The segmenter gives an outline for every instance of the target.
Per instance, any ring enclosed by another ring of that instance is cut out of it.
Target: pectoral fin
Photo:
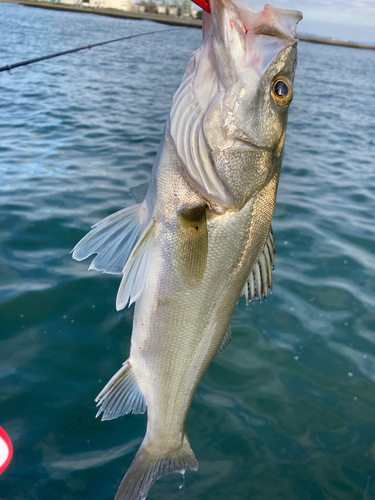
[[[149,274],[150,263],[153,250],[153,230],[155,222],[152,218],[133,250],[122,272],[123,275],[118,292],[116,302],[116,310],[122,310],[129,301],[129,306],[140,297],[147,285]]]
[[[208,239],[206,213],[206,206],[200,206],[195,208],[183,209],[180,213],[178,221],[178,253],[177,264],[183,280],[188,285],[193,286],[197,286],[203,278],[206,266],[208,245]]]
[[[248,279],[245,284],[242,295],[245,295],[246,306],[256,298],[261,302],[262,295],[267,301],[268,295],[268,287],[272,292],[272,270],[274,269],[276,249],[275,243],[274,241],[272,227],[270,227],[270,231],[265,245],[261,254]]]
[[[143,232],[147,224],[148,220],[147,208],[142,204],[138,204],[121,210],[113,214],[94,225],[91,231],[77,244],[73,250],[73,258],[79,261],[83,260],[93,254],[97,254],[89,268],[111,274],[121,274],[124,267],[132,251]]]

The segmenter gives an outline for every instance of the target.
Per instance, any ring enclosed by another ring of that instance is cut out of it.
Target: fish
[[[242,294],[247,302],[265,297],[272,286],[275,248],[271,225],[282,161],[289,106],[293,97],[293,84],[297,61],[296,25],[302,18],[301,12],[274,8],[267,4],[261,12],[251,9],[238,0],[210,0],[211,27],[201,47],[193,53],[180,86],[174,96],[171,109],[154,163],[149,184],[135,190],[134,195],[140,202],[121,210],[99,222],[73,249],[73,257],[79,261],[96,254],[89,268],[122,276],[116,300],[117,311],[135,302],[130,356],[96,398],[102,420],[110,420],[129,413],[147,413],[147,430],[140,447],[116,494],[115,500],[144,500],[155,481],[164,475],[198,469],[198,461],[191,447],[185,428],[185,421],[197,387],[218,352],[222,351],[231,341],[230,319]]]

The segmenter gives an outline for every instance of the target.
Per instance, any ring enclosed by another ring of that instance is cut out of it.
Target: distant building
[[[158,2],[157,7],[157,12],[158,14],[162,14],[166,15],[168,13],[167,4],[166,0],[162,0]]]
[[[103,8],[109,8],[128,11],[134,11],[138,9],[136,5],[135,0],[60,0],[59,4],[60,3],[74,5],[81,5],[82,7]]]
[[[145,0],[141,0],[141,1],[139,5],[139,10],[142,12],[153,13],[157,13],[157,5],[152,1],[154,0],[149,0],[147,3]],[[142,11],[141,9],[142,7]],[[144,7],[144,11],[143,9]]]
[[[195,17],[196,13],[192,9],[190,0],[182,0],[181,4],[178,0],[172,0],[172,3],[168,3],[168,0],[157,0],[157,5],[154,0],[141,0],[138,5],[135,0],[42,0],[53,3],[60,3],[78,6],[81,7],[104,8],[137,12],[157,13],[165,15],[189,17]]]
[[[157,8],[157,13],[160,14],[167,14],[167,8],[163,5],[158,5]]]
[[[181,4],[181,14],[179,14],[183,17],[190,17],[192,16],[191,11],[192,13],[191,1],[189,0],[183,0]]]
[[[116,9],[128,11],[132,11],[136,10],[136,7],[135,0],[101,0],[100,3],[100,7]],[[90,4],[93,1],[99,1],[97,0],[90,0]]]
[[[171,5],[170,7],[169,5],[169,15],[176,16],[178,16],[179,12],[179,7],[175,5]]]

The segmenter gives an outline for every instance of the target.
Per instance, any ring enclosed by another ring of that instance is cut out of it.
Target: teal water
[[[147,181],[171,103],[192,51],[200,45],[200,31],[178,28],[174,31],[106,46],[0,74],[0,423],[14,443],[14,459],[0,478],[0,497],[4,500],[111,500],[145,433],[146,417],[138,414],[103,423],[95,418],[95,396],[128,356],[134,308],[115,312],[118,278],[87,271],[88,262],[73,262],[68,252],[95,222],[133,202],[128,188]],[[375,498],[375,153],[375,52],[300,43],[294,102],[290,111],[285,155],[273,225],[277,247],[274,292],[267,302],[245,305],[242,298],[232,318],[233,342],[215,359],[198,389],[187,418],[187,433],[200,464],[199,472],[187,472],[183,489],[180,474],[161,478],[150,491],[149,500],[367,500]],[[0,65],[95,42],[165,27],[146,21],[135,21],[34,9],[12,4],[0,4]]]

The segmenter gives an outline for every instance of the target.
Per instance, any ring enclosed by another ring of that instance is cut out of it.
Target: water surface
[[[173,31],[109,45],[0,74],[0,423],[14,442],[14,460],[0,479],[0,497],[6,500],[111,500],[145,433],[146,417],[135,414],[105,423],[95,419],[95,396],[128,356],[134,308],[114,311],[119,278],[87,271],[88,262],[74,262],[68,253],[94,222],[133,203],[128,188],[147,181],[171,103],[192,51],[200,45],[200,30],[178,28]],[[268,301],[245,306],[242,298],[232,318],[233,342],[214,361],[196,393],[186,424],[189,438],[200,464],[198,473],[187,472],[184,488],[179,474],[159,480],[150,492],[149,500],[368,500],[375,497],[375,225],[374,221],[375,183],[375,52],[300,43],[295,96],[290,112],[285,154],[273,225],[278,250],[273,294]],[[0,66],[58,51],[163,27],[148,21],[134,21],[0,4]]]

